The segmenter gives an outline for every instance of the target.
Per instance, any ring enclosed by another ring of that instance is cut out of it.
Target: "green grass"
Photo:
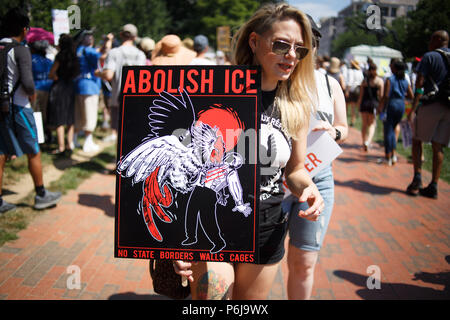
[[[57,180],[49,184],[48,189],[61,191],[64,195],[67,191],[75,189],[86,179],[96,172],[101,172],[107,169],[107,165],[115,162],[115,158],[116,146],[114,145],[104,149],[103,151],[88,161],[75,164],[65,169],[61,177]],[[0,247],[7,241],[14,240],[18,238],[17,234],[20,230],[25,229],[30,222],[37,216],[45,213],[47,211],[37,211],[32,208],[34,197],[34,190],[21,201],[21,203],[17,204],[17,209],[12,212],[7,212],[0,216]],[[18,178],[21,174],[28,174],[27,163],[26,157],[24,156],[13,161],[8,162],[5,168],[5,175],[9,180]],[[52,156],[42,151],[42,162],[44,166],[49,165],[55,160],[55,156]]]
[[[423,144],[423,149],[425,160],[422,166],[422,169],[431,172],[432,170],[432,161],[433,155],[432,148],[430,143]],[[444,160],[441,172],[440,178],[450,184],[450,161],[445,157],[448,157],[449,148],[445,146],[444,151]],[[411,175],[412,173],[411,150],[411,147],[405,148],[403,146],[402,140],[402,136],[400,133],[399,139],[397,143],[396,153],[408,159],[411,164]],[[383,123],[377,117],[377,124],[375,133],[374,138],[374,142],[376,142],[383,146],[383,141],[384,137],[383,130]],[[361,118],[359,114],[354,124],[354,127],[361,131]],[[348,115],[348,121],[350,124],[350,118]]]

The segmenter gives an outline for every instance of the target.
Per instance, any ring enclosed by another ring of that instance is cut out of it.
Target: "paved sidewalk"
[[[404,191],[412,177],[412,165],[402,158],[393,168],[377,164],[376,159],[384,154],[380,145],[365,154],[359,147],[360,133],[351,128],[349,140],[343,146],[344,152],[335,163],[334,168],[336,184],[336,204],[329,228],[316,270],[313,299],[450,299],[450,185],[440,181],[438,200],[407,196]],[[5,244],[0,248],[0,299],[166,299],[153,292],[147,260],[117,259],[113,258],[114,228],[114,202],[115,176],[95,174],[76,189],[67,193],[57,207],[39,216],[24,230],[19,233],[19,239]],[[286,299],[287,266],[284,258],[269,299]],[[366,283],[370,273],[369,266],[378,266],[381,273],[381,289],[368,290]],[[67,286],[70,266],[78,266],[81,272],[81,288],[69,290]],[[424,173],[424,183],[428,183],[431,175]]]

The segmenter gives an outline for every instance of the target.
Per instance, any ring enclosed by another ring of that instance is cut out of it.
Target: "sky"
[[[320,18],[323,17],[337,16],[338,12],[350,4],[352,0],[288,0],[287,2],[292,5],[297,7],[306,13],[307,13],[318,23]]]

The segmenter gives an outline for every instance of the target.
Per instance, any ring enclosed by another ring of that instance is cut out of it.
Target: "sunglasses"
[[[291,49],[294,48],[296,59],[301,60],[306,57],[309,51],[309,49],[305,47],[293,44],[290,43],[282,40],[277,40],[272,42],[272,52],[276,54],[282,56],[286,56],[284,55],[288,54]]]

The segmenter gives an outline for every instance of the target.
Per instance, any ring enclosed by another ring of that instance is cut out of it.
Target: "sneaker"
[[[105,137],[102,141],[106,143],[109,142],[113,142],[117,140],[117,136],[114,132],[113,134],[111,134]]]
[[[392,158],[392,164],[394,164],[398,162],[398,159],[396,155],[393,155]]]
[[[11,204],[7,202],[4,200],[3,199],[2,204],[0,207],[0,214],[2,214],[8,211],[15,210],[16,208],[17,207],[13,204]]]
[[[393,164],[393,162],[391,158],[390,159],[382,158],[378,158],[377,160],[377,164],[385,164],[389,166],[392,166]]]
[[[368,142],[364,142],[363,145],[363,151],[367,152],[369,148],[369,143]]]
[[[420,188],[422,188],[422,181],[418,179],[413,179],[413,180],[408,186],[406,190],[406,193],[409,195],[413,196],[417,196]]]
[[[39,209],[37,210],[45,209],[52,206],[56,205],[59,201],[62,195],[60,192],[53,192],[46,190],[45,191],[45,195],[41,197],[41,196],[37,195],[35,196],[35,200],[34,209]]]
[[[434,184],[430,183],[426,188],[419,188],[419,194],[426,197],[430,198],[437,199],[437,186]]]
[[[99,146],[92,141],[86,141],[83,146],[83,152],[89,153],[91,152],[95,152],[99,150],[100,148]]]

